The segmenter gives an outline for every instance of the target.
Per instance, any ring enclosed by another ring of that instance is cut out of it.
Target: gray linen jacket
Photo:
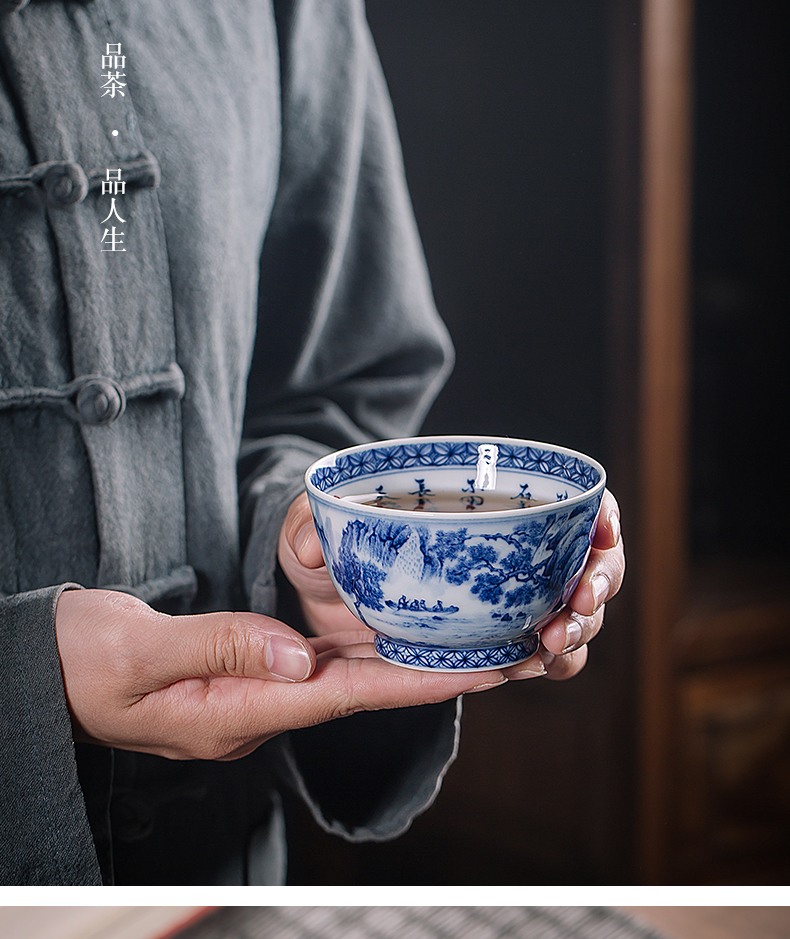
[[[235,764],[181,763],[72,743],[54,629],[56,599],[67,585],[102,586],[129,592],[170,613],[242,608],[289,617],[276,584],[275,537],[308,463],[326,449],[415,431],[449,367],[452,350],[433,303],[405,185],[392,115],[360,0],[84,0],[3,0],[0,11],[0,738],[0,882],[7,884],[187,883],[281,883],[285,866],[276,788],[290,779],[324,826],[352,838],[384,838],[402,831],[432,799],[456,746],[455,705],[364,715],[281,736]],[[111,191],[120,168],[126,191]]]

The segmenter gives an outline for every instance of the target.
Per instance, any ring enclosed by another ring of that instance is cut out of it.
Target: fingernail
[[[561,654],[564,654],[570,651],[577,645],[582,635],[582,628],[578,623],[571,621],[566,628],[565,637],[565,643]]]
[[[297,682],[302,681],[308,677],[312,668],[312,662],[306,650],[298,643],[276,636],[272,636],[267,644],[265,656],[267,668],[271,675],[285,680]]]
[[[509,677],[514,680],[525,679],[543,676],[547,674],[546,668],[539,654],[536,654],[521,664],[513,667],[509,672]]]
[[[294,540],[294,552],[300,560],[303,551],[310,540],[314,532],[314,527],[312,523],[308,521],[296,534]]]
[[[621,527],[619,515],[614,511],[609,514],[609,521],[614,541],[614,547],[619,543],[621,535]]]
[[[508,679],[503,675],[500,674],[496,679],[490,679],[474,686],[465,693],[473,693],[487,690],[501,685],[507,683]]]
[[[599,608],[606,599],[610,589],[610,582],[608,576],[602,572],[594,576],[591,581],[591,586],[593,594],[595,611]]]

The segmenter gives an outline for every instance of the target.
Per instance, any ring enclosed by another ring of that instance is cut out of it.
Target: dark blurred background
[[[778,490],[787,461],[788,312],[787,215],[787,5],[741,0],[499,0],[495,3],[367,0],[368,15],[392,93],[408,177],[438,304],[457,345],[458,368],[426,421],[425,432],[502,434],[564,444],[598,457],[610,470],[610,487],[621,501],[630,572],[582,675],[568,683],[527,682],[466,699],[461,754],[434,806],[398,842],[354,847],[318,832],[297,806],[290,806],[292,883],[785,883],[790,869],[790,642],[787,606],[787,500]]]

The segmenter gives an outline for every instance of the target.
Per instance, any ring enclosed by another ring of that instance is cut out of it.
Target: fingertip
[[[544,676],[548,673],[538,651],[528,659],[514,666],[508,668],[506,674],[509,680],[522,680]]]
[[[592,594],[593,602],[593,614],[599,610],[606,601],[612,590],[612,584],[609,575],[603,571],[599,571],[590,579],[590,590]]]
[[[563,681],[575,676],[585,667],[588,657],[588,647],[585,645],[569,653],[557,656],[541,650],[540,654],[547,669],[547,679],[555,681]]]
[[[550,653],[556,655],[562,655],[574,650],[582,642],[583,632],[582,626],[576,619],[577,615],[573,611],[561,627],[558,623],[556,628],[548,632],[545,629],[541,636],[541,640],[545,649]]]
[[[268,671],[273,677],[292,682],[302,682],[311,676],[314,670],[316,661],[315,654],[308,644],[304,645],[296,641],[283,637],[274,635],[267,641],[265,653],[265,663]]]
[[[540,649],[548,649],[553,646],[559,652],[564,644],[566,632],[565,627],[560,617],[556,617],[543,627],[540,632]]]
[[[469,689],[466,693],[475,693],[489,690],[507,683],[508,678],[501,670],[494,670],[482,673],[480,680]]]
[[[292,545],[294,552],[301,561],[301,556],[305,550],[306,546],[310,540],[313,527],[312,522],[307,522],[300,527],[296,532],[293,539]]]
[[[616,547],[621,538],[621,525],[619,505],[612,494],[606,489],[602,502],[600,515],[593,540],[594,547],[605,550]]]
[[[596,528],[592,543],[594,547],[600,550],[608,550],[616,547],[620,541],[621,535],[620,519],[617,511],[613,510],[601,515]]]
[[[611,591],[611,582],[605,573],[599,571],[583,579],[574,592],[569,601],[568,606],[572,614],[584,617],[593,616],[603,605],[608,595]]]
[[[621,525],[619,513],[615,508],[608,514],[607,518],[611,535],[611,547],[615,547],[619,542],[621,538]]]
[[[317,569],[324,565],[324,560],[320,544],[314,524],[312,520],[301,527],[294,538],[293,548],[295,555],[302,566],[309,569]]]
[[[555,654],[550,651],[541,643],[537,653],[547,673],[557,658]]]

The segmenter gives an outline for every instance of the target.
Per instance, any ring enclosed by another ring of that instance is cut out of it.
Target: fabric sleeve
[[[407,189],[393,113],[360,0],[329,4],[308,0],[275,2],[281,73],[281,164],[277,194],[264,241],[260,263],[258,325],[249,381],[239,468],[245,588],[258,609],[274,600],[275,540],[289,503],[302,490],[304,470],[327,450],[416,433],[452,366],[454,351],[436,309]]]
[[[62,585],[0,598],[0,655],[5,664],[0,721],[2,748],[0,789],[3,803],[0,826],[0,883],[7,885],[99,885],[102,879],[78,774],[72,730],[65,698],[55,632],[55,610],[61,591],[74,585]]]
[[[276,589],[276,543],[287,506],[302,490],[306,466],[330,449],[415,433],[452,366],[453,353],[448,335],[437,313],[407,190],[397,134],[386,88],[360,1],[328,4],[310,0],[275,2],[281,61],[282,101],[282,158],[278,191],[261,255],[258,330],[249,384],[240,473],[245,588],[253,609],[287,619]],[[403,832],[415,814],[430,805],[457,747],[457,702],[442,705],[360,715],[289,735],[283,742],[293,782],[323,827],[353,839],[387,838]]]
[[[290,771],[290,781],[323,829],[353,842],[382,841],[400,836],[409,828],[415,817],[430,807],[438,794],[445,774],[456,757],[459,743],[462,702],[461,698],[442,704],[379,712],[362,712],[329,724],[290,733],[283,742],[286,765]]]

